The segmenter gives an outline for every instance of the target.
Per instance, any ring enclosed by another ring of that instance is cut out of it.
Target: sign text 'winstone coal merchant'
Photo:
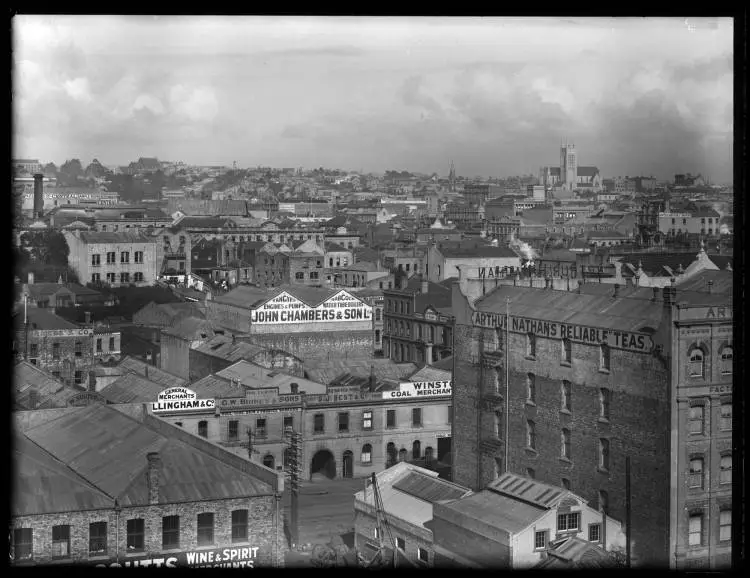
[[[188,411],[215,408],[215,399],[197,399],[196,392],[184,387],[174,387],[164,390],[159,393],[157,402],[151,404],[151,409],[154,413],[178,411]]]
[[[387,391],[383,392],[383,399],[439,397],[450,396],[452,392],[452,381],[433,381],[429,382],[400,382],[398,390]]]
[[[370,321],[372,317],[372,307],[352,296],[345,291],[341,291],[316,307],[311,307],[293,296],[285,292],[271,299],[251,312],[250,320],[252,324],[284,324],[314,322],[329,322]]]
[[[613,348],[639,352],[651,352],[654,346],[651,336],[641,333],[631,332],[540,320],[511,316],[511,331],[515,333],[530,333],[540,337],[559,339],[568,339],[572,341],[592,345],[606,344]],[[474,326],[498,329],[506,329],[506,314],[481,311],[475,311],[472,315],[472,322]]]

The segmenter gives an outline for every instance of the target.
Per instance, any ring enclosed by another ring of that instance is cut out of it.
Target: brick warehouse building
[[[110,406],[98,404],[85,407],[16,413],[14,455],[15,487],[11,518],[11,562],[18,566],[72,564],[111,566],[228,566],[242,567],[283,566],[286,547],[281,500],[284,479],[276,473],[144,413],[142,406]]]
[[[289,444],[284,432],[288,426],[302,434],[301,478],[308,479],[318,471],[330,478],[366,476],[401,461],[422,459],[433,465],[450,459],[451,445],[450,437],[452,413],[449,381],[429,382],[432,395],[416,396],[414,383],[420,376],[416,375],[399,383],[386,383],[364,378],[354,385],[323,385],[290,376],[272,378],[280,385],[248,389],[239,384],[232,386],[230,380],[216,375],[205,378],[195,385],[203,391],[215,391],[216,408],[191,413],[161,412],[160,418],[243,456],[248,456],[248,427],[251,431],[252,459],[277,470],[286,470]]]
[[[454,481],[476,488],[484,487],[505,470],[506,321],[506,299],[511,319],[509,338],[509,424],[508,470],[569,488],[618,519],[625,520],[625,458],[630,456],[632,477],[632,544],[634,563],[666,565],[673,562],[679,526],[674,518],[682,516],[684,523],[703,527],[710,522],[716,534],[720,533],[720,512],[728,504],[701,502],[695,488],[688,493],[706,508],[706,517],[698,520],[699,509],[693,499],[695,520],[690,521],[674,498],[689,472],[685,463],[678,465],[677,456],[688,459],[683,442],[676,436],[682,429],[670,392],[676,391],[677,367],[688,362],[675,348],[678,303],[695,297],[683,288],[630,288],[625,296],[618,286],[584,286],[584,294],[503,286],[470,304],[456,284],[454,288],[454,311],[457,317],[457,379],[454,402],[457,424],[466,424],[454,432]],[[712,475],[720,476],[721,439],[713,442],[690,434],[695,445],[703,445],[706,457],[713,456]],[[696,555],[710,543],[708,533],[688,549]],[[710,354],[707,342],[697,347],[706,359]],[[703,467],[691,456],[695,469]],[[715,515],[712,521],[707,518],[710,509]],[[718,555],[711,565],[722,563]]]
[[[282,350],[305,360],[330,355],[345,357],[373,357],[373,309],[365,301],[342,289],[330,289],[299,286],[283,286],[268,290],[241,286],[226,294],[215,298],[207,304],[207,317],[216,325],[242,336],[243,340],[269,348]]]

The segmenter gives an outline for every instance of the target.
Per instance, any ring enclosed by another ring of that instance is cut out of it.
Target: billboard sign
[[[119,561],[98,562],[95,566],[99,568],[133,568],[137,567],[168,568],[255,568],[259,547],[235,547],[213,550],[190,551],[170,553],[169,555],[154,557],[133,558],[129,556]]]
[[[390,391],[383,392],[383,399],[425,398],[440,397],[449,397],[452,393],[452,381],[432,381],[428,382],[403,382],[399,384],[399,389]]]
[[[345,291],[341,291],[316,307],[311,307],[290,294],[284,292],[251,311],[250,324],[268,325],[301,323],[306,323],[362,321],[372,321],[372,307],[363,302]]]
[[[179,411],[188,411],[210,409],[215,409],[215,399],[197,399],[196,392],[184,387],[174,387],[164,390],[159,393],[157,402],[151,404],[151,410],[155,413],[161,413]]]

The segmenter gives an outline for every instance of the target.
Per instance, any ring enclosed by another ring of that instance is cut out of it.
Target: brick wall
[[[160,362],[160,369],[186,379],[190,379],[190,347],[188,341],[173,335],[161,333]]]
[[[16,332],[17,346],[22,358],[24,353],[28,352],[28,361],[36,360],[36,366],[51,373],[59,372],[59,378],[71,385],[74,381],[76,371],[81,371],[81,385],[85,387],[88,383],[87,372],[94,364],[94,341],[92,336],[79,335],[75,336],[47,336],[41,331],[29,330],[27,344],[25,331]],[[54,358],[54,343],[59,344],[59,355],[57,359]],[[80,356],[76,356],[76,343],[80,343]],[[37,349],[37,354],[33,355],[33,344]]]

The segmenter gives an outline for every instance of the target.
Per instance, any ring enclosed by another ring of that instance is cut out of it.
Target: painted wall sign
[[[710,307],[695,307],[680,309],[679,315],[680,321],[687,320],[723,320],[721,319],[731,320],[733,316],[733,310],[731,306],[714,306]]]
[[[124,558],[119,561],[94,564],[98,568],[133,568],[137,567],[170,568],[188,567],[193,568],[254,568],[258,553],[259,547],[237,547],[214,550],[181,552],[168,556],[154,558]]]
[[[514,272],[514,268],[506,266],[503,267],[497,266],[493,267],[479,267],[477,270],[477,278],[482,279],[489,279],[502,278],[508,276]]]
[[[185,411],[205,409],[213,409],[215,406],[215,399],[197,399],[196,392],[184,387],[174,387],[162,391],[158,396],[157,402],[151,404],[151,408],[152,412],[156,413],[176,411]]]
[[[45,330],[33,330],[29,332],[31,336],[38,337],[89,337],[93,335],[94,330],[90,328],[86,328],[84,329],[67,329]]]
[[[352,296],[345,291],[341,291],[316,307],[311,307],[285,292],[267,302],[251,312],[250,320],[252,324],[280,324],[291,323],[324,322],[367,321],[372,320],[372,307]]]
[[[452,395],[452,381],[432,381],[430,382],[403,382],[399,384],[399,389],[391,391],[383,392],[383,399],[396,399],[407,398],[430,397],[443,397]]]
[[[83,392],[73,396],[68,400],[67,405],[72,407],[85,406],[89,405],[91,403],[106,403],[106,401],[99,393],[89,392]]]
[[[226,411],[239,410],[260,406],[269,405],[300,405],[302,400],[302,396],[298,394],[278,394],[278,390],[259,390],[258,392],[242,398],[225,398],[220,400],[221,408]]]
[[[543,337],[559,339],[568,339],[575,342],[593,345],[605,343],[613,348],[639,352],[651,352],[654,346],[651,336],[639,333],[612,330],[593,327],[546,321],[511,316],[511,331],[515,333],[530,333]],[[490,328],[506,329],[506,316],[502,314],[480,311],[475,311],[472,315],[472,322],[474,326]]]
[[[715,385],[709,386],[709,394],[731,394],[733,390],[733,384],[725,384],[723,385]]]

